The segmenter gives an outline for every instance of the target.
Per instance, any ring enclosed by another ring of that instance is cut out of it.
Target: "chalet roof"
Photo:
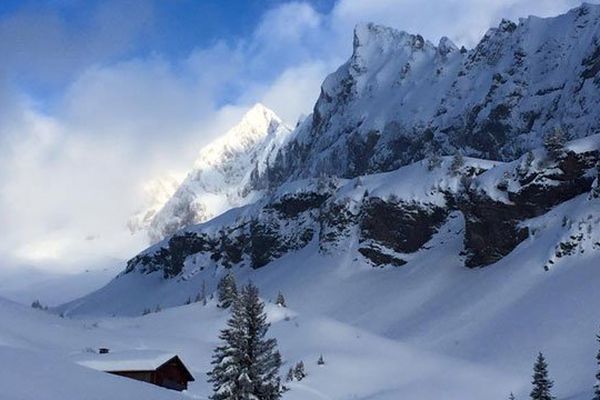
[[[194,379],[181,360],[176,354],[153,350],[132,350],[130,351],[122,351],[105,354],[91,353],[86,355],[80,359],[76,360],[77,364],[96,370],[108,372],[121,371],[150,371],[155,370],[175,358],[176,358],[189,377],[192,382]]]

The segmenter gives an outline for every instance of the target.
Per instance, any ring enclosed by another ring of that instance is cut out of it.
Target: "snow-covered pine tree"
[[[227,327],[221,331],[219,338],[224,343],[215,349],[212,362],[213,369],[209,374],[209,380],[213,386],[212,400],[229,400],[233,399],[246,400],[278,400],[281,396],[282,388],[278,374],[281,363],[281,356],[276,349],[277,343],[275,339],[267,339],[266,335],[269,327],[264,310],[264,305],[258,295],[258,289],[250,282],[233,301],[231,309],[231,316],[227,323]]]
[[[293,381],[294,379],[294,371],[292,367],[290,367],[287,373],[286,377],[286,381],[289,382]]]
[[[436,151],[430,153],[427,159],[427,167],[429,171],[432,171],[440,167],[442,162],[442,159]]]
[[[324,365],[325,363],[324,359],[322,354],[321,354],[317,362],[317,365]]]
[[[44,307],[39,300],[36,299],[36,300],[32,302],[31,307],[35,309],[38,309],[43,310],[44,308]]]
[[[276,301],[276,305],[280,306],[281,307],[286,307],[286,303],[285,299],[283,295],[280,290],[280,292],[278,294]]]
[[[297,381],[300,381],[306,377],[305,367],[303,361],[300,361],[295,365],[293,373],[294,377]]]
[[[596,382],[594,386],[594,395],[593,400],[600,400],[600,348],[596,356],[596,360],[598,368],[596,372],[595,379],[596,377]],[[596,338],[599,344],[600,344],[600,335],[597,335]]]
[[[455,176],[459,174],[460,170],[460,168],[462,168],[464,164],[464,158],[461,151],[457,151],[454,155],[451,162],[449,169],[450,169],[450,173]]]
[[[564,154],[565,150],[565,146],[567,139],[562,130],[558,128],[551,133],[545,136],[544,141],[544,146],[548,154],[552,160],[558,161]]]
[[[591,201],[591,199],[600,198],[600,163],[599,161],[596,165],[596,177],[592,185],[592,189],[589,197]]]
[[[530,394],[531,400],[553,400],[554,398],[551,393],[551,389],[553,386],[553,381],[550,380],[548,374],[548,366],[542,353],[540,352],[534,365],[534,371],[532,383],[533,384],[533,388]]]
[[[206,285],[206,281],[203,279],[200,292],[197,295],[195,299],[195,302],[202,302],[203,306],[207,304]]]
[[[217,288],[218,307],[225,309],[229,308],[237,297],[237,287],[234,276],[230,271],[219,281]]]
[[[511,400],[516,400],[516,398],[512,392],[511,392],[508,399]]]

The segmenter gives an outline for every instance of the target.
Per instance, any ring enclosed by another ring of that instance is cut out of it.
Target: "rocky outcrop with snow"
[[[151,240],[155,242],[186,226],[205,221],[233,207],[239,206],[256,199],[258,186],[252,183],[252,174],[263,174],[269,164],[274,162],[274,156],[291,131],[275,113],[261,104],[257,104],[246,113],[240,122],[221,137],[202,149],[192,170],[160,210],[153,214],[147,229]]]
[[[358,25],[355,31],[353,54],[349,60],[325,80],[313,113],[299,128],[290,143],[283,148],[270,174],[274,187],[282,181],[324,174],[349,177],[391,170],[423,158],[432,153],[451,154],[459,150],[470,156],[503,161],[512,160],[529,150],[540,146],[544,135],[558,127],[575,139],[600,132],[600,5],[585,4],[555,18],[531,17],[515,22],[505,20],[487,32],[476,47],[470,50],[459,49],[446,37],[436,45],[422,37],[371,24]]]
[[[276,193],[244,208],[233,210],[214,220],[179,232],[129,261],[126,273],[138,272],[147,273],[159,271],[167,278],[194,274],[207,268],[241,266],[257,269],[289,253],[303,248],[313,241],[319,243],[319,252],[330,253],[340,250],[375,266],[401,266],[423,249],[453,212],[460,211],[464,216],[464,246],[465,266],[480,267],[497,262],[514,250],[516,246],[531,235],[525,221],[543,215],[554,207],[583,194],[591,192],[600,155],[600,135],[570,143],[558,159],[553,159],[544,149],[530,153],[511,163],[500,163],[467,158],[459,162],[455,157],[445,157],[435,166],[425,160],[391,172],[366,176],[347,181],[323,178],[284,185]]]

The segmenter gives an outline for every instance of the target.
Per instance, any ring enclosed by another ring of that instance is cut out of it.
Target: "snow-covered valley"
[[[586,4],[556,18],[531,17],[492,28],[473,50],[459,49],[445,37],[436,47],[422,37],[371,24],[357,25],[351,59],[326,79],[313,113],[291,130],[275,113],[259,103],[251,108],[238,124],[200,151],[197,161],[183,181],[158,182],[149,205],[128,222],[132,231],[144,230],[153,244],[127,261],[98,265],[79,274],[51,274],[32,269],[5,269],[0,276],[0,375],[0,400],[211,399],[211,357],[234,310],[217,306],[224,279],[233,276],[240,286],[252,282],[260,291],[270,326],[267,336],[278,339],[284,400],[507,399],[512,392],[518,400],[530,397],[532,366],[540,351],[545,355],[557,400],[591,400],[597,379],[600,324],[600,108],[600,6]],[[103,372],[102,362],[137,353],[176,354],[195,378],[182,393]],[[286,380],[286,371],[302,362],[307,376]]]

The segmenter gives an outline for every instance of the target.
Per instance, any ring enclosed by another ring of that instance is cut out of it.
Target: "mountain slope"
[[[273,162],[274,154],[280,147],[290,132],[289,128],[270,110],[261,104],[257,104],[246,113],[240,122],[225,134],[206,147],[202,149],[193,169],[168,200],[151,218],[147,227],[150,239],[155,242],[183,227],[205,221],[221,213],[229,208],[250,202],[256,197],[255,187],[251,185],[251,172],[264,173],[269,163]]]
[[[600,215],[600,203],[582,194],[540,218],[525,222],[536,231],[535,237],[523,242],[510,254],[495,264],[484,269],[469,270],[463,266],[464,258],[459,255],[463,247],[464,218],[453,212],[422,249],[406,258],[407,264],[397,268],[375,269],[355,253],[357,237],[329,254],[321,252],[316,240],[298,251],[290,252],[258,270],[240,266],[231,268],[240,283],[250,278],[259,286],[266,299],[274,299],[278,291],[283,291],[288,305],[301,316],[290,320],[289,326],[298,325],[297,331],[280,330],[277,323],[273,332],[281,342],[286,360],[314,360],[322,352],[328,361],[337,360],[322,371],[309,370],[312,379],[302,384],[338,399],[357,393],[356,398],[396,398],[401,395],[424,399],[440,398],[439,388],[462,394],[461,398],[474,399],[488,396],[501,398],[511,390],[523,398],[528,394],[531,363],[538,350],[547,355],[559,398],[586,398],[594,381],[593,375],[597,322],[596,306],[600,300],[596,287],[600,250],[592,246],[600,239],[600,228],[598,218],[588,221],[588,214]],[[147,274],[134,272],[120,276],[112,284],[65,309],[68,315],[109,314],[113,312],[140,315],[142,307],[173,306],[185,303],[187,298],[194,298],[205,280],[210,294],[225,270],[209,265],[194,270],[191,262],[187,271],[173,279],[165,279],[160,271]],[[403,345],[437,356],[441,355],[493,370],[482,374],[501,384],[482,383],[480,375],[472,372],[473,381],[458,379],[456,388],[448,382],[439,387],[422,384],[437,380],[422,369],[423,365],[404,353],[392,350]],[[558,244],[581,231],[588,236],[588,224],[592,224],[592,232],[573,255],[559,257],[548,271],[543,270],[549,257],[555,257]],[[329,326],[314,326],[305,319],[310,315],[324,317],[357,328],[350,337],[356,337],[357,343],[348,342]],[[381,371],[382,380],[374,394],[367,371],[385,365],[407,380],[392,389],[389,370]],[[352,381],[357,383],[342,394],[338,392],[344,385],[329,386],[333,377],[338,382],[350,376],[344,365],[355,365],[360,371]],[[372,335],[383,338],[381,354],[361,339]],[[205,332],[210,320],[204,314],[195,318],[199,332]],[[348,351],[365,348],[356,358],[347,358]],[[173,309],[185,321],[187,306]],[[573,222],[570,227],[562,227],[563,216]],[[299,392],[294,388],[287,396],[295,399]],[[302,350],[310,342],[311,351]],[[160,312],[151,318],[162,319]]]

